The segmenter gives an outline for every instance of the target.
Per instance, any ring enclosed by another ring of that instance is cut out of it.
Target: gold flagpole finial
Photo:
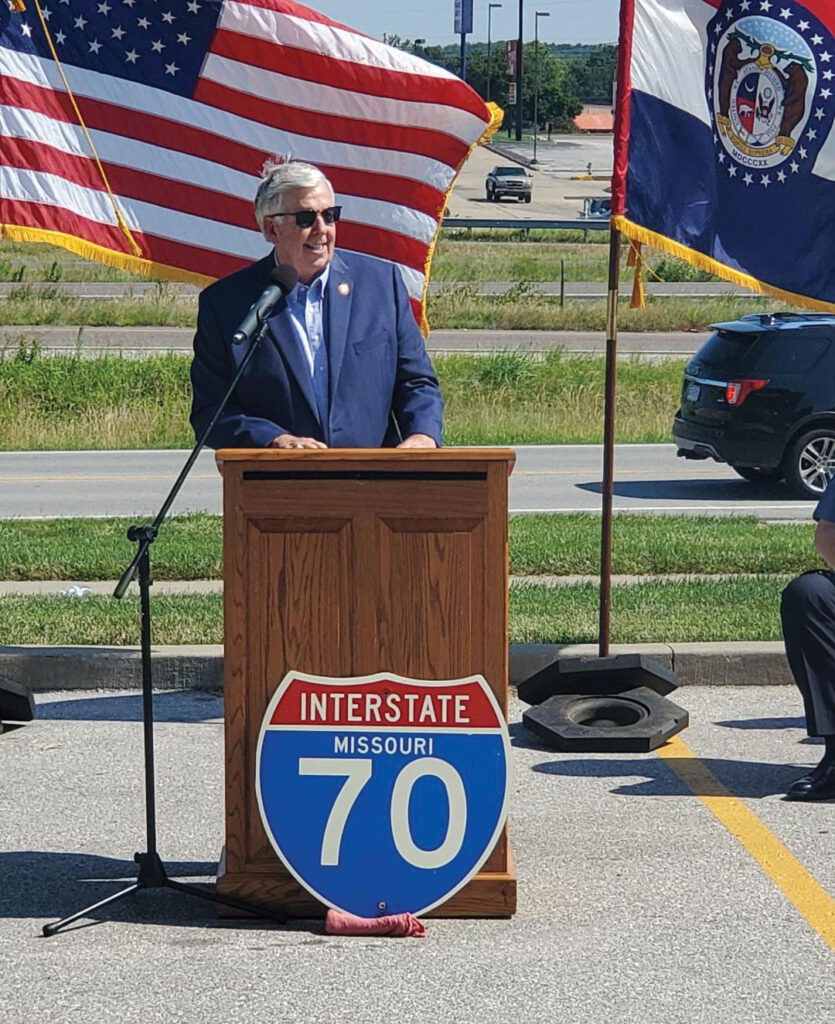
[[[7,5],[10,11],[16,13],[23,13],[26,9],[24,0],[7,0]]]

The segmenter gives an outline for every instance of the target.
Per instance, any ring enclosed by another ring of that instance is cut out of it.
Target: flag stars
[[[745,12],[750,9],[750,4],[749,0],[743,0],[743,1],[740,7],[740,12]]]
[[[777,175],[777,179],[780,184],[785,183],[787,179],[786,175],[781,169]]]
[[[178,66],[173,62],[165,65],[165,73],[168,75],[174,76],[179,70]]]
[[[165,44],[160,40],[152,42],[151,47],[152,50],[160,54],[165,47]]]
[[[790,169],[793,175],[799,173],[800,168],[796,161],[792,161],[790,165]]]
[[[51,16],[51,12],[49,8],[43,8],[42,13],[43,19],[48,22]]]
[[[806,159],[808,155],[808,153],[806,149],[802,147],[800,147],[798,151],[799,155],[800,155],[801,159]]]
[[[819,55],[820,61],[824,63],[829,63],[831,59],[831,53],[825,51]]]
[[[814,141],[817,136],[817,132],[811,128],[807,131],[806,136],[809,141]]]
[[[146,30],[150,27],[150,22],[147,18],[143,17],[137,20],[137,26],[143,29]]]
[[[173,23],[175,19],[173,14],[169,11],[161,15],[163,21],[169,24]]]
[[[135,0],[122,0],[123,4],[131,8],[134,6]]]
[[[760,10],[766,12],[771,9],[772,5],[768,0],[763,0],[760,4]]]
[[[118,26],[113,29],[111,34],[113,39],[114,38],[120,41],[125,34],[125,30],[120,27],[122,26]]]
[[[724,164],[725,160],[725,153],[720,153],[718,156],[718,161],[720,164]]]
[[[126,51],[125,57],[127,62],[135,65],[140,55],[134,50]]]
[[[769,175],[763,175],[761,179],[761,184],[767,189],[771,183]]]
[[[835,76],[835,72],[828,69],[823,71],[823,76],[824,80],[831,81]]]
[[[798,29],[805,32],[810,26],[808,22],[804,20],[798,23]]]
[[[107,0],[103,0],[105,1],[97,5],[97,9],[100,14],[107,16],[111,9],[111,5],[107,4]]]
[[[821,90],[821,97],[826,100],[830,99],[832,92],[829,88],[825,88]]]
[[[193,14],[197,14],[201,8],[201,5],[194,0],[193,0],[187,4],[187,10]]]
[[[185,32],[177,35],[177,41],[183,45],[187,45],[191,41],[191,37]]]
[[[788,21],[791,17],[791,11],[788,7],[780,10],[780,17]]]
[[[818,121],[822,120],[825,116],[824,110],[821,108],[817,108],[815,112],[814,116]]]
[[[94,40],[89,43],[89,52],[97,54],[101,48],[102,44],[97,40]]]
[[[812,44],[816,46],[821,45],[823,41],[823,37],[817,34],[812,37]]]
[[[21,26],[21,30],[22,34],[28,38],[31,38],[31,28],[28,24],[24,22]]]
[[[87,24],[87,20],[83,16],[80,16],[74,20],[74,25],[78,30],[83,30],[86,24]]]
[[[60,46],[65,42],[66,36],[64,32],[59,30],[55,36],[55,40]]]
[[[729,177],[733,178],[736,177],[737,169],[735,165],[730,165],[728,171]]]
[[[749,173],[745,173],[743,180],[746,186],[750,186],[753,182],[753,176]]]

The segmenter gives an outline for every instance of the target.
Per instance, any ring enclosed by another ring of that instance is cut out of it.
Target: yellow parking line
[[[710,772],[679,737],[675,737],[658,752],[684,784],[694,793],[749,853],[812,927],[831,948],[835,950],[835,901],[764,824]]]

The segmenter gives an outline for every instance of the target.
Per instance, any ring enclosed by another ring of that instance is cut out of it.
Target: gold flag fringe
[[[129,254],[111,250],[71,235],[49,230],[0,223],[0,238],[7,238],[13,241],[41,243],[57,246],[81,257],[113,268],[164,280],[191,283],[204,286],[214,281],[214,277],[195,273]]]
[[[635,224],[622,215],[613,215],[610,224],[633,242],[645,244],[679,258],[702,270],[722,279],[739,285],[759,294],[772,297],[799,307],[822,312],[835,312],[835,303],[830,303],[788,291],[759,280],[725,265],[695,250],[690,249],[673,240]]]

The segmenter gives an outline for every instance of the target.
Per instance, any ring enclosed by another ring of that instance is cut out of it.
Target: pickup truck
[[[486,178],[485,184],[487,201],[497,202],[502,196],[512,196],[527,203],[531,203],[532,191],[532,179],[522,166],[501,165],[493,168]]]

